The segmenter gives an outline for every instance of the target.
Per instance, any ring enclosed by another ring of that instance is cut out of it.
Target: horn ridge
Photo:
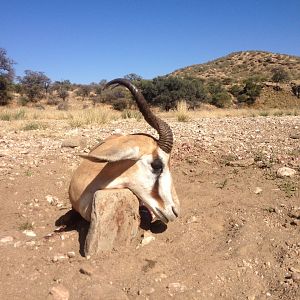
[[[173,144],[173,134],[171,129],[168,124],[155,115],[150,109],[149,106],[141,92],[128,80],[123,78],[118,78],[113,80],[112,80],[105,85],[105,88],[111,85],[117,84],[122,85],[128,88],[134,97],[135,100],[139,109],[147,123],[152,127],[158,132],[159,136],[158,144],[161,149],[167,153],[171,152]]]

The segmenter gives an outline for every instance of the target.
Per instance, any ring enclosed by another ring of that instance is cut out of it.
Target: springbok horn
[[[116,84],[122,85],[128,88],[134,97],[135,100],[140,111],[148,124],[155,129],[158,133],[159,137],[158,144],[161,149],[167,153],[171,152],[173,144],[173,134],[171,129],[168,124],[153,114],[149,107],[147,102],[142,94],[129,80],[121,78],[117,78],[109,82],[105,85],[105,88],[111,85]]]

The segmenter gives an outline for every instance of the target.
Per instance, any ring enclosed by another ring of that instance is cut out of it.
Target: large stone
[[[129,245],[131,242],[137,235],[139,228],[140,221],[139,212],[139,202],[135,195],[130,191],[126,189],[122,189],[120,190],[100,190],[95,193],[92,206],[91,220],[89,230],[86,238],[84,251],[86,256],[94,255],[101,251],[109,251],[115,248]]]
[[[282,167],[277,170],[277,176],[281,178],[288,177],[294,177],[296,174],[296,170],[293,169],[288,167]]]

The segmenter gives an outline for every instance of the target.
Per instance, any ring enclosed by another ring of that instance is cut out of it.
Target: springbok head
[[[159,137],[158,139],[146,134],[139,134],[112,136],[99,145],[89,154],[83,157],[95,163],[99,162],[108,162],[101,171],[104,175],[101,185],[101,189],[127,188],[131,190],[139,199],[157,218],[166,223],[175,219],[179,213],[179,201],[174,186],[170,170],[170,155],[173,144],[173,135],[169,125],[156,116],[150,109],[142,94],[129,80],[123,79],[114,79],[106,84],[106,87],[117,84],[127,87],[132,94],[140,111],[149,125],[153,127],[158,133]]]

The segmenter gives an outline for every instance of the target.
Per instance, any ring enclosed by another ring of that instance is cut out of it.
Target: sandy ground
[[[37,130],[19,130],[17,121],[7,122],[1,120],[0,143],[0,264],[0,299],[218,299],[300,299],[300,242],[299,238],[300,222],[299,170],[300,152],[300,116],[280,117],[226,118],[203,118],[184,123],[170,122],[176,138],[172,162],[172,171],[182,208],[181,217],[167,225],[167,229],[160,233],[145,233],[156,238],[144,246],[136,244],[87,259],[82,256],[82,239],[87,224],[81,221],[68,231],[56,232],[55,222],[70,209],[67,191],[72,172],[80,162],[77,153],[86,152],[100,140],[114,132],[152,132],[144,122],[128,121],[117,121],[108,125],[71,129],[62,121],[48,121],[46,128]],[[295,176],[281,178],[277,177],[277,170],[284,165],[297,171]],[[61,146],[70,139],[79,146],[73,148]]]

